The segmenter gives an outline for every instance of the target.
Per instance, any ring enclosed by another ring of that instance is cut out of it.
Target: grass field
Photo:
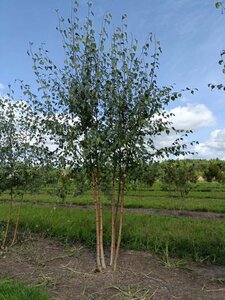
[[[221,220],[216,220],[204,218],[176,217],[153,215],[129,214],[125,215],[123,236],[122,237],[122,247],[132,249],[150,251],[163,255],[168,251],[170,256],[200,261],[208,261],[225,265],[225,222]],[[95,243],[95,218],[94,211],[90,210],[83,210],[64,208],[54,205],[60,201],[54,194],[52,189],[50,188],[39,193],[25,195],[20,223],[20,227],[24,230],[42,234],[68,242],[80,241],[89,247],[94,247]],[[156,184],[152,190],[142,190],[138,191],[130,190],[126,192],[125,201],[125,207],[130,208],[148,208],[210,212],[225,213],[225,193],[224,186],[215,183],[209,184],[202,183],[196,186],[186,199],[179,198],[176,192],[169,193],[160,190],[160,185]],[[77,197],[68,196],[65,202],[83,205],[93,204],[91,191],[88,191],[82,195]],[[104,214],[104,240],[107,247],[110,245],[110,212],[105,211]],[[7,215],[8,205],[2,201],[0,213],[0,219],[5,220]],[[43,207],[32,205],[33,202],[38,203],[48,203],[51,205]],[[105,196],[103,196],[103,203],[110,206],[110,200]],[[13,208],[13,217],[15,222],[18,205]],[[8,197],[7,193],[2,195],[1,199],[7,201]]]
[[[202,183],[197,185],[194,190],[190,192],[187,198],[181,198],[177,192],[168,192],[160,190],[160,184],[156,183],[151,190],[142,190],[136,191],[132,190],[126,191],[125,202],[125,207],[130,208],[154,208],[159,209],[180,210],[197,211],[208,212],[225,213],[225,189],[223,185],[215,183]],[[62,203],[61,199],[55,195],[53,187],[48,187],[48,189],[44,189],[40,193],[28,194],[24,196],[24,202],[41,203],[50,203],[54,204],[58,203]],[[65,203],[69,204],[86,205],[93,204],[92,194],[90,190],[81,195],[76,197],[74,197],[71,193],[66,197]],[[102,195],[104,205],[110,205],[109,197]],[[0,199],[4,201],[9,199],[9,194],[5,193],[2,194]],[[15,201],[19,201],[18,197]]]
[[[0,283],[0,300],[50,300],[50,296],[49,298],[46,293],[35,287],[25,286],[27,285],[10,280],[1,280]]]
[[[123,236],[122,237],[122,246],[126,248],[139,250],[152,251],[161,255],[168,249],[170,256],[201,261],[205,260],[225,265],[225,222],[220,220],[198,219],[194,218],[180,217],[149,216],[145,215],[130,215],[125,215]],[[95,217],[93,211],[85,210],[71,210],[64,208],[36,207],[29,205],[24,205],[20,225],[23,230],[39,233],[68,242],[79,241],[90,247],[94,247],[95,241]],[[110,245],[110,214],[106,212],[104,216],[104,235],[106,247]],[[1,205],[0,218],[4,220],[8,207],[5,205]],[[14,211],[14,221],[17,208],[15,206]]]

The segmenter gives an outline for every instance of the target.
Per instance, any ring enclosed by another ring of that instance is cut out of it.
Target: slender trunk
[[[115,221],[115,211],[116,213],[115,206],[115,178],[114,176],[112,182],[111,199],[111,208],[112,212],[111,221],[111,247],[110,262],[110,266],[112,266],[114,261],[115,253],[115,242],[116,238],[115,236],[116,232]]]
[[[125,183],[123,178],[122,184],[121,195],[120,212],[119,229],[118,233],[118,237],[117,241],[115,257],[113,265],[113,269],[115,272],[117,265],[117,261],[119,253],[121,240],[122,234],[123,219],[124,203],[124,197]]]
[[[116,248],[117,230],[117,226],[118,212],[121,201],[121,175],[119,175],[118,191],[117,195],[117,199],[116,204],[114,201],[114,210],[112,218],[112,230],[113,234],[112,235],[113,239],[111,247],[113,250],[111,251],[113,251],[111,259],[112,263],[112,267],[114,264],[116,252]]]
[[[20,202],[17,216],[15,229],[14,232],[13,239],[11,245],[12,247],[16,241],[18,231],[19,221],[21,213],[21,210],[23,202],[23,193],[21,196],[21,200]]]
[[[115,221],[115,229],[116,227],[117,219],[119,206],[121,201],[121,181],[119,176],[118,194],[117,197],[117,201],[115,207],[115,219],[114,217]]]
[[[98,194],[99,212],[99,226],[100,244],[100,253],[101,265],[104,270],[106,267],[104,254],[103,239],[103,211],[101,197],[101,185],[99,171],[97,174],[97,184],[98,188],[97,190]]]
[[[100,255],[100,237],[99,232],[100,234],[99,227],[99,206],[96,187],[96,176],[93,172],[92,176],[93,182],[93,194],[95,210],[95,214],[96,230],[96,270],[100,272],[102,271]]]
[[[8,218],[6,228],[4,237],[2,245],[2,247],[5,247],[6,242],[8,234],[10,222],[11,222],[12,211],[13,203],[13,189],[11,186],[10,193],[10,201],[8,213]]]

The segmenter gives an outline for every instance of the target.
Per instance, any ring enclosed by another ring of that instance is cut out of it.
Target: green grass
[[[197,211],[208,212],[225,213],[225,186],[216,182],[208,183],[200,183],[196,185],[194,190],[190,192],[187,198],[183,199],[180,196],[178,192],[168,192],[160,190],[161,183],[156,182],[151,190],[142,190],[134,191],[130,190],[126,192],[125,201],[125,207],[130,208],[150,208],[159,209],[180,210]],[[24,197],[24,201],[30,203],[50,203],[54,204],[62,202],[54,193],[53,186],[43,190],[39,193],[27,194]],[[69,204],[86,205],[93,204],[92,193],[90,189],[80,196],[74,197],[71,193],[66,199],[65,203]],[[9,194],[5,193],[2,194],[0,199],[4,201],[9,199]],[[110,205],[109,199],[103,195],[102,197],[104,205]],[[17,196],[16,201],[21,200]]]
[[[46,293],[35,287],[25,286],[24,284],[20,283],[10,280],[1,280],[0,283],[0,300],[50,300]]]
[[[195,184],[193,184],[193,191],[210,191],[208,192],[218,191],[225,192],[225,184],[220,183],[216,182],[199,182]],[[162,183],[157,181],[157,182],[154,183],[152,187],[138,188],[138,190],[140,190],[144,192],[153,191],[162,191]],[[130,190],[131,193],[135,190]]]
[[[176,192],[171,192],[154,190],[152,191],[128,191],[126,194],[126,195],[130,196],[153,197],[164,197],[181,198],[180,193]],[[188,198],[195,198],[202,199],[206,198],[213,199],[225,199],[225,191],[198,191],[192,190],[194,191],[190,191],[188,195]]]
[[[161,196],[144,196],[143,191],[138,194],[137,192],[137,196],[133,196],[129,195],[125,196],[125,207],[130,208],[148,208],[161,209],[178,210],[199,211],[206,212],[225,213],[225,199],[209,199],[187,198],[184,199]],[[59,198],[46,194],[31,194],[26,196],[25,194],[24,201],[28,203],[49,203],[53,204],[60,203]],[[72,197],[70,196],[67,198],[65,203],[69,204],[86,205],[93,204],[93,200],[91,195],[88,191],[88,193],[77,197]],[[110,201],[106,197],[102,197],[104,205],[110,205]],[[1,200],[8,200],[8,195],[3,195]],[[20,200],[17,197],[16,200]]]
[[[199,211],[206,212],[225,213],[225,201],[220,199],[215,200],[193,199],[189,199],[155,198],[130,198],[126,197],[125,203],[125,207],[130,208],[150,208],[159,209],[178,210]]]
[[[201,261],[206,260],[225,265],[225,222],[220,220],[198,219],[194,219],[185,217],[173,217],[138,215],[125,215],[122,242],[122,247],[130,249],[143,250],[163,254],[168,246],[170,256]],[[21,217],[21,227],[25,230],[38,233],[43,233],[47,236],[54,237],[61,240],[69,242],[79,241],[90,247],[94,247],[95,241],[95,216],[93,211],[72,210],[61,208],[37,207],[28,205],[23,208],[23,213]],[[104,238],[106,246],[110,246],[110,214],[105,211],[104,220]],[[6,205],[1,205],[0,218],[4,219],[6,215],[7,209]]]

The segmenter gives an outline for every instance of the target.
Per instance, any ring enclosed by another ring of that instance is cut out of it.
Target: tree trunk
[[[116,210],[115,209],[115,177],[113,177],[112,185],[111,196],[111,247],[110,262],[110,266],[112,266],[114,261],[115,253],[115,245],[116,235],[115,237],[116,232],[116,228],[115,223],[116,225],[115,214]]]
[[[96,177],[96,176],[93,172],[92,176],[93,182],[93,194],[95,210],[95,214],[96,232],[96,270],[100,272],[102,271],[101,263],[100,252],[100,236],[99,219],[99,206],[97,194]]]
[[[18,214],[17,215],[16,224],[14,232],[13,239],[11,245],[12,247],[16,241],[18,231],[19,221],[21,213],[22,203],[23,205],[23,195],[22,193],[21,200],[19,206]]]
[[[13,189],[11,186],[10,193],[10,201],[8,213],[8,217],[5,233],[4,238],[2,243],[2,247],[5,247],[6,242],[8,234],[10,222],[11,222],[12,211],[13,203]]]
[[[117,243],[116,248],[115,256],[113,266],[113,270],[115,271],[117,266],[117,262],[119,254],[121,240],[122,234],[123,219],[124,203],[124,195],[125,185],[124,178],[122,182],[121,195],[120,212],[119,228],[118,235]]]
[[[104,254],[103,237],[103,211],[101,197],[101,185],[99,171],[97,174],[97,182],[98,190],[97,188],[98,194],[99,212],[99,231],[100,239],[99,237],[100,247],[100,254],[101,266],[104,270],[106,267]]]
[[[116,247],[117,229],[117,225],[118,213],[119,207],[121,203],[121,180],[119,180],[118,187],[117,202],[116,200],[116,204],[114,200],[113,214],[112,217],[112,235],[111,242],[112,242],[111,246],[111,250],[112,250],[110,262],[112,262],[112,264],[111,266],[115,265],[114,264],[116,253]],[[118,177],[121,178],[121,176]]]

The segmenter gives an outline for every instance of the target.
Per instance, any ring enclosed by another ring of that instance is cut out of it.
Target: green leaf
[[[222,3],[221,2],[217,2],[216,1],[215,6],[217,9],[221,7]]]

